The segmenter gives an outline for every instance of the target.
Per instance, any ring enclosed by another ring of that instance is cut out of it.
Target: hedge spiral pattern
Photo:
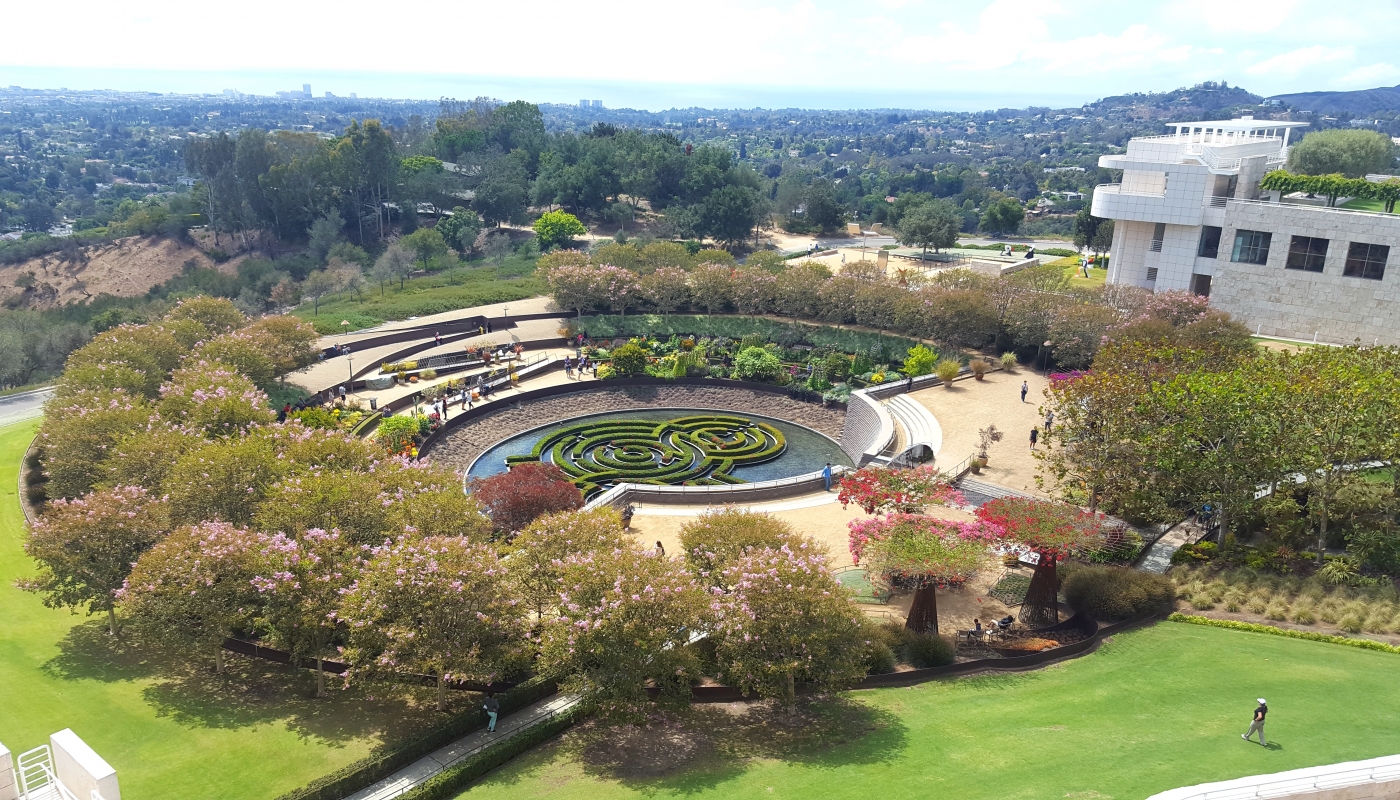
[[[707,485],[745,483],[731,473],[734,467],[765,462],[778,457],[787,449],[784,437],[776,427],[739,416],[715,415],[694,415],[665,420],[617,420],[583,423],[567,427],[539,439],[530,455],[511,456],[506,459],[508,465],[537,461],[553,463],[566,473],[587,497],[623,482],[663,485]]]

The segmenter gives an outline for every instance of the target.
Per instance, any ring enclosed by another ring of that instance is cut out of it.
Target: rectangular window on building
[[[1199,242],[1197,257],[1217,259],[1222,232],[1222,228],[1217,226],[1203,226]]]
[[[1156,223],[1149,249],[1153,252],[1161,252],[1163,245],[1166,227],[1165,223]]]
[[[1294,235],[1291,239],[1287,260],[1285,265],[1286,269],[1293,269],[1317,272],[1323,272],[1329,240],[1320,238],[1300,236]]]
[[[1354,242],[1350,244],[1344,270],[1344,276],[1381,280],[1384,275],[1385,266],[1389,253],[1389,246]]]
[[[1190,286],[1192,293],[1203,297],[1208,297],[1210,293],[1210,289],[1213,276],[1193,273]]]
[[[1146,280],[1149,282],[1155,282],[1158,277],[1158,267],[1152,267],[1147,269]]]
[[[1231,260],[1238,263],[1245,263],[1262,265],[1267,263],[1272,233],[1247,230],[1237,230]]]

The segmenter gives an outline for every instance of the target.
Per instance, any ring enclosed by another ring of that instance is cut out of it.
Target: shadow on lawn
[[[770,759],[818,767],[880,763],[896,756],[906,747],[907,729],[894,714],[843,698],[830,698],[806,704],[793,716],[766,703],[699,704],[678,720],[646,727],[612,726],[591,722],[576,728],[561,744],[568,756],[581,764],[586,775],[622,782],[635,790],[688,793],[709,790],[742,774],[752,759]]]
[[[75,626],[59,644],[60,654],[43,665],[44,672],[62,680],[94,680],[108,682],[150,680],[141,695],[158,717],[169,718],[184,727],[235,729],[278,722],[301,736],[333,745],[382,733],[385,739],[409,736],[434,722],[437,716],[424,688],[372,685],[343,690],[340,677],[327,675],[327,698],[315,698],[314,672],[227,653],[225,673],[216,675],[212,653],[178,650],[126,634],[111,638],[102,620]]]

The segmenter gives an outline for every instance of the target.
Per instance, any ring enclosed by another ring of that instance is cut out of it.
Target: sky
[[[415,0],[411,3],[305,0],[192,3],[187,0],[128,0],[124,3],[65,0],[60,10],[41,2],[6,3],[4,45],[0,49],[0,86],[213,93],[229,88],[262,95],[311,83],[314,93],[424,99],[485,95],[543,103],[599,99],[607,106],[659,110],[689,107],[915,108],[970,110],[1037,105],[1064,107],[1132,91],[1166,91],[1208,80],[1223,80],[1262,95],[1400,85],[1400,0],[819,0],[516,0]]]

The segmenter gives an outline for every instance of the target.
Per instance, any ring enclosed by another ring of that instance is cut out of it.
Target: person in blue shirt
[[[827,462],[822,470],[822,474],[825,486],[825,490],[829,492],[831,490],[833,473],[832,472],[832,466],[830,462]]]

